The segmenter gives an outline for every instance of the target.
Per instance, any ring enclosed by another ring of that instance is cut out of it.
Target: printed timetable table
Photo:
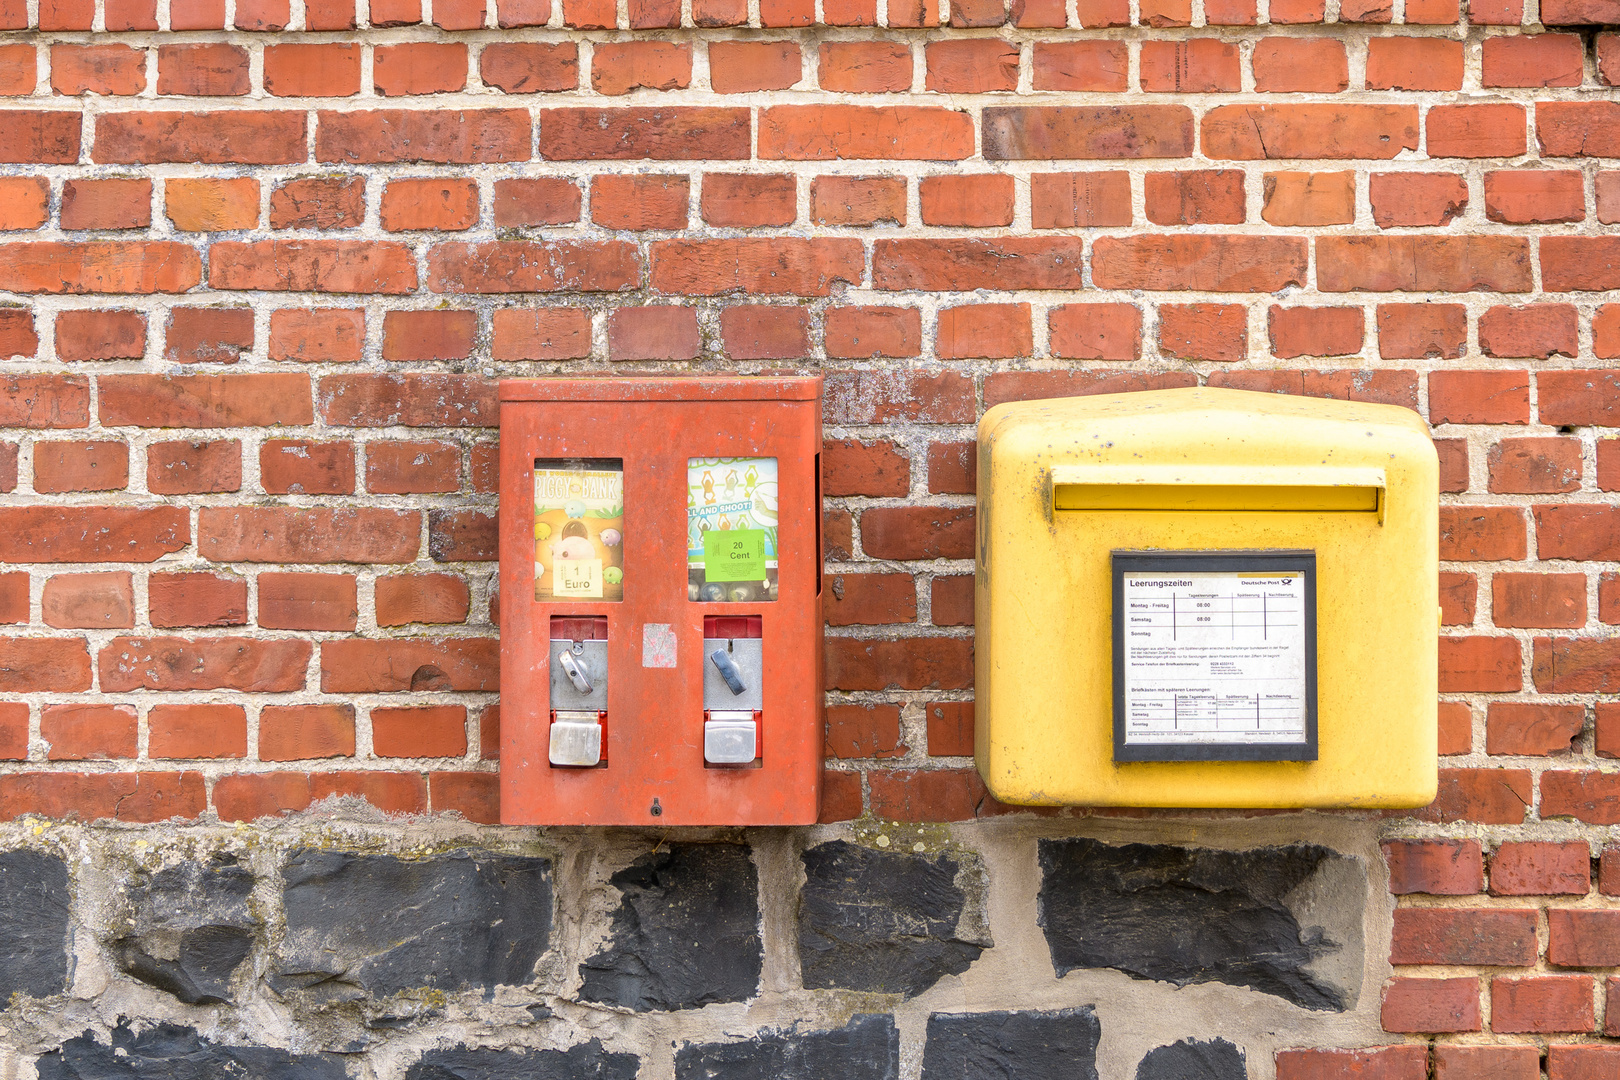
[[[1123,620],[1124,735],[1126,746],[1296,744],[1307,738],[1307,574],[1302,570],[1271,573],[1213,572],[1125,573],[1122,580]]]

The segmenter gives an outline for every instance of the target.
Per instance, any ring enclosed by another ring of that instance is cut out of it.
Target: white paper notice
[[[1142,746],[1177,744],[1303,744],[1306,740],[1307,682],[1306,576],[1303,571],[1244,573],[1227,572],[1131,573],[1123,574],[1125,745]]]

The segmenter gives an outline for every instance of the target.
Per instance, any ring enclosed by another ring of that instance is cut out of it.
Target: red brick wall
[[[1615,0],[1341,0],[983,0],[691,0],[371,0],[85,0],[0,1],[0,562],[0,813],[155,820],[174,815],[245,819],[354,793],[389,811],[454,810],[493,821],[498,715],[494,379],[562,371],[823,370],[827,377],[828,818],[965,819],[999,812],[971,771],[973,422],[997,401],[1202,384],[1395,402],[1428,417],[1442,455],[1442,795],[1428,811],[1383,825],[1398,906],[1383,1017],[1394,1051],[1281,1056],[1284,1079],[1424,1077],[1435,1033],[1438,1077],[1613,1077],[1617,1052],[1565,1046],[1620,1034],[1620,851],[1602,850],[1620,815],[1620,638],[1620,441],[1620,235],[1620,38]]]

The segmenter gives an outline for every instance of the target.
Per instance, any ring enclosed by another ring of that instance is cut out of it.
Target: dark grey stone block
[[[53,855],[28,849],[0,853],[0,947],[0,1008],[17,992],[39,997],[64,993],[67,984],[69,927],[71,902],[66,864]]]
[[[269,981],[278,992],[307,989],[326,999],[357,998],[363,994],[386,995],[421,987],[449,990],[527,984],[548,944],[553,910],[549,859],[461,852],[417,860],[307,849],[294,853],[284,869],[287,931]]]
[[[598,1039],[563,1050],[496,1050],[459,1048],[427,1053],[407,1070],[404,1080],[634,1080],[639,1069],[639,1059],[635,1054],[606,1052]]]
[[[111,1034],[112,1045],[101,1045],[89,1031],[37,1059],[39,1080],[277,1080],[346,1080],[344,1060],[340,1055],[323,1053],[298,1055],[277,1048],[218,1045],[202,1037],[194,1029],[162,1022],[134,1034],[127,1019],[121,1018]]]
[[[1137,1069],[1136,1080],[1247,1080],[1246,1058],[1241,1048],[1219,1038],[1208,1041],[1189,1039],[1156,1048],[1144,1056]]]
[[[1090,1007],[1043,1012],[994,1012],[954,1014],[936,1013],[928,1017],[921,1080],[1097,1080],[1095,1056],[1100,1034],[1100,1022]]]
[[[756,993],[763,963],[757,873],[746,847],[733,844],[677,843],[642,857],[609,879],[623,897],[613,915],[608,947],[580,965],[582,1000],[608,1003],[641,1011],[692,1008],[711,1003],[747,1000]]]
[[[125,893],[133,911],[127,932],[111,943],[114,957],[121,971],[170,993],[187,1004],[217,1004],[231,1001],[231,976],[252,951],[258,922],[249,909],[248,899],[255,882],[252,874],[227,855],[208,863],[187,861],[151,874],[138,873]]]
[[[967,898],[956,882],[960,864],[948,856],[881,852],[839,840],[809,848],[802,857],[807,879],[799,902],[799,948],[804,985],[808,988],[837,988],[915,996],[945,976],[964,972],[983,951],[983,944],[962,938],[959,928]]]
[[[1044,880],[1039,895],[1039,917],[1058,976],[1079,968],[1113,968],[1138,978],[1185,984],[1216,981],[1269,993],[1309,1009],[1343,1011],[1351,994],[1318,967],[1343,947],[1320,926],[1302,924],[1293,907],[1310,910],[1308,880],[1341,857],[1321,846],[1303,845],[1233,851],[1136,844],[1112,846],[1090,839],[1041,840],[1038,853]],[[1361,897],[1344,897],[1359,914]]]
[[[676,1053],[675,1080],[895,1080],[898,1076],[898,1033],[892,1017],[885,1015],[857,1015],[842,1029],[794,1034],[766,1032],[742,1042],[683,1045]]]

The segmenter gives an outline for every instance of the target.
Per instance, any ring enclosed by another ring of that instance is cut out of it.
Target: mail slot
[[[1435,794],[1438,591],[1437,457],[1423,421],[1406,408],[1206,388],[1189,389],[1013,403],[991,409],[980,422],[977,531],[976,759],[990,793],[1012,804],[1222,807],[1425,806]]]

